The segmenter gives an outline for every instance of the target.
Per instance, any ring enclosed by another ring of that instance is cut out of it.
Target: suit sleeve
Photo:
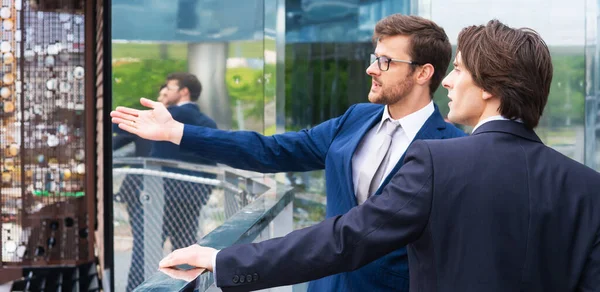
[[[345,215],[331,218],[313,226],[293,232],[284,237],[253,244],[236,245],[222,250],[217,254],[217,285],[225,291],[246,291],[299,283],[342,272],[354,270],[419,238],[427,224],[431,208],[433,172],[430,153],[426,143],[418,140],[408,149],[405,164],[397,173],[379,196],[373,196],[362,205],[354,208]],[[242,277],[253,280],[241,282]]]
[[[266,136],[250,131],[226,131],[195,126],[185,124],[183,136],[180,146],[184,149],[191,151],[205,158],[237,168],[266,173],[289,171],[306,171],[324,168],[326,155],[332,141],[345,120],[352,110],[354,105],[342,116],[324,122],[309,130]]]
[[[583,274],[577,291],[584,292],[600,291],[600,229],[596,234],[596,239],[583,271]]]

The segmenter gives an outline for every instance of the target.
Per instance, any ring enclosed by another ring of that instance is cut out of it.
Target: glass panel
[[[369,56],[374,50],[371,39],[375,24],[382,18],[395,13],[407,14],[419,11],[418,7],[411,5],[412,1],[370,1],[348,0],[323,1],[309,0],[287,0],[285,9],[286,13],[285,103],[286,131],[295,131],[311,127],[342,114],[353,104],[367,101],[367,95],[371,86],[371,79],[365,71],[369,64]],[[300,173],[286,173],[288,181],[302,192],[298,197],[304,198],[295,201],[296,209],[301,210],[296,215],[296,228],[308,226],[323,220],[325,213],[325,184],[323,171]]]
[[[496,18],[513,27],[529,27],[535,29],[545,40],[551,52],[554,66],[554,75],[548,102],[542,118],[536,132],[547,145],[580,162],[584,163],[584,143],[585,131],[584,127],[585,79],[586,70],[584,45],[585,41],[585,2],[571,2],[560,0],[545,1],[543,6],[537,1],[512,1],[500,0],[480,2],[467,2],[456,0],[450,1],[431,1],[432,19],[442,26],[446,31],[453,45],[455,46],[458,34],[463,27],[475,24],[484,24],[491,19]],[[435,100],[444,114],[447,114],[447,90],[440,88],[435,95]]]
[[[600,113],[598,104],[600,100],[599,93],[600,79],[600,48],[598,45],[598,37],[599,29],[598,14],[600,2],[596,0],[586,0],[586,79],[585,88],[586,94],[585,115],[586,119],[585,124],[586,131],[585,132],[585,164],[597,170],[600,170]]]
[[[122,105],[139,108],[139,97],[145,97],[157,100],[161,86],[167,82],[167,75],[174,72],[186,72],[195,75],[203,87],[198,100],[193,102],[206,117],[213,120],[219,129],[235,129],[252,130],[262,133],[275,131],[274,119],[265,119],[275,115],[269,109],[275,106],[275,68],[276,50],[273,24],[265,25],[265,14],[275,15],[275,9],[267,6],[263,0],[225,0],[219,1],[205,0],[149,1],[112,0],[113,84],[113,108]],[[130,291],[155,272],[159,260],[172,249],[192,244],[219,225],[240,208],[229,208],[235,203],[246,204],[248,198],[232,203],[227,190],[195,179],[200,178],[221,181],[231,179],[198,156],[180,151],[177,146],[168,143],[170,151],[155,151],[163,144],[146,141],[133,137],[114,126],[113,130],[114,184],[115,202],[114,206],[115,234],[115,290]],[[167,98],[172,114],[174,107],[191,105],[178,103],[179,87],[167,84]],[[196,161],[197,167],[193,170],[180,165],[171,167],[150,162],[159,158],[171,160],[175,163]],[[130,157],[144,157],[143,163],[129,166],[155,171],[150,174],[134,174],[127,166]],[[173,116],[189,124],[195,119],[191,116]],[[188,200],[195,195],[204,198],[193,204]]]

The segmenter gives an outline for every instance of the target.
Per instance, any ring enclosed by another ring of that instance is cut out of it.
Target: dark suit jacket
[[[135,157],[145,157],[149,156],[152,144],[152,141],[147,140],[123,130],[119,128],[117,124],[112,124],[112,131],[113,132],[112,139],[112,149],[115,150],[119,149],[130,143],[134,143],[135,147]]]
[[[344,215],[331,218],[317,225],[291,233],[287,236],[255,244],[229,247],[218,252],[216,266],[217,285],[225,291],[244,291],[302,282],[332,274],[356,269],[408,243],[410,271],[410,291],[504,292],[509,291],[600,291],[600,174],[545,146],[534,132],[514,121],[493,121],[484,124],[468,137],[444,140],[426,140],[414,142],[407,152],[405,163],[379,196],[372,196],[367,202]]]
[[[139,136],[130,133],[119,128],[117,124],[112,124],[112,149],[115,150],[119,149],[130,143],[134,143],[135,147],[135,157],[148,157],[150,153],[151,147],[153,142],[139,137]],[[125,176],[120,188],[119,192],[115,194],[115,198],[120,201],[126,202],[132,204],[138,204],[139,192],[141,191],[142,181],[142,176],[129,174]],[[140,165],[129,166],[130,167],[139,168]]]
[[[189,182],[177,180],[165,179],[165,201],[186,203],[190,205],[190,208],[198,208],[206,203],[212,187],[205,186]],[[210,165],[217,165],[213,162],[206,159],[201,155],[186,150],[175,144],[165,141],[159,141],[153,143],[150,156],[156,158],[176,160],[190,163]],[[216,123],[210,118],[202,113],[196,103],[187,103],[180,106],[174,106],[168,107],[168,110],[176,121],[186,124],[216,129]],[[206,173],[169,167],[163,167],[163,171],[208,178],[215,178],[215,175]]]
[[[325,169],[327,200],[327,217],[336,216],[347,212],[357,205],[352,178],[352,157],[364,135],[374,126],[381,121],[384,106],[373,104],[357,104],[352,106],[341,116],[324,122],[311,129],[268,136],[248,131],[228,131],[216,130],[199,127],[185,126],[181,146],[206,158],[238,168],[266,173],[289,171],[305,171]],[[398,250],[358,270],[328,277],[310,283],[310,291],[408,291],[408,265],[405,247],[398,246]],[[443,139],[464,136],[464,133],[452,125],[445,123],[436,106],[435,110],[417,134],[415,139]],[[384,181],[382,185],[386,184],[402,164],[402,157],[390,174]]]
[[[208,164],[215,164],[211,162],[203,158],[202,156],[180,148],[180,146],[167,141],[158,141],[153,143],[150,156],[157,158],[178,160],[191,163]],[[201,112],[197,104],[193,103],[187,103],[180,106],[172,106],[168,107],[168,110],[174,119],[179,122],[190,125],[199,126],[216,129],[216,122]]]

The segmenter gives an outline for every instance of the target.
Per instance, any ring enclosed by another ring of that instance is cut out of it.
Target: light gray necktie
[[[389,162],[390,152],[390,146],[392,142],[392,136],[399,127],[399,125],[394,124],[388,119],[386,119],[382,127],[382,131],[384,131],[382,142],[376,151],[370,155],[365,165],[361,169],[359,173],[357,192],[357,198],[358,204],[362,204],[371,195],[377,190],[379,186]]]

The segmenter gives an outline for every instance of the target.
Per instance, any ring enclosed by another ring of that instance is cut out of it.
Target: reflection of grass
[[[115,59],[128,58],[151,59],[160,59],[160,44],[154,43],[112,43],[112,58]],[[167,59],[182,60],[187,59],[187,44],[183,43],[166,44],[167,50]]]
[[[552,129],[548,128],[539,128],[535,131],[545,144],[549,146],[557,145],[574,144],[576,143],[576,129],[572,128],[560,128],[556,129],[556,128]]]
[[[294,221],[295,229],[310,226],[321,221],[325,218],[325,205],[323,204],[296,196],[294,200]],[[299,212],[299,208],[305,211],[303,212]]]
[[[160,59],[160,43],[112,43],[112,55],[113,59],[129,58],[148,59]],[[272,50],[274,49],[274,41],[265,40],[265,42],[261,41],[230,42],[228,48],[228,57],[253,58],[262,59],[264,56],[264,49],[266,47]],[[188,43],[166,43],[167,53],[167,59],[178,60],[187,60]]]

